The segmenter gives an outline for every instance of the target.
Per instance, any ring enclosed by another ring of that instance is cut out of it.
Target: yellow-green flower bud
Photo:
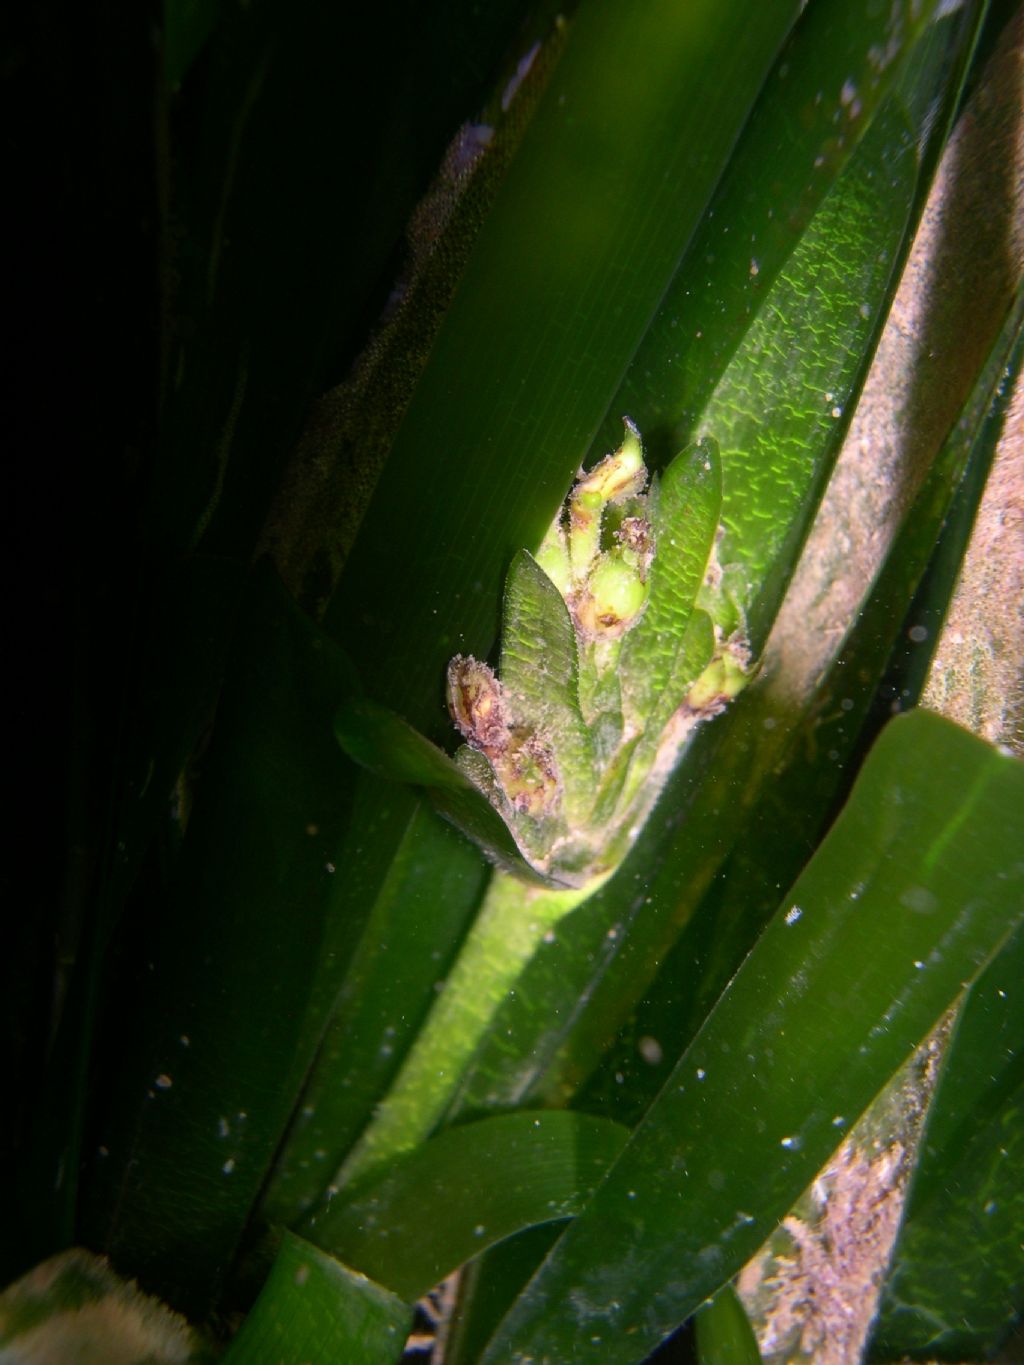
[[[623,418],[626,435],[619,448],[604,459],[579,481],[576,495],[597,494],[602,503],[612,503],[641,493],[645,485],[647,476],[638,429],[629,418]]]
[[[575,610],[577,622],[586,636],[593,639],[616,639],[635,623],[647,602],[648,586],[637,570],[624,562],[619,554],[610,553],[601,557],[593,569],[585,586],[577,596]]]
[[[716,656],[689,690],[686,700],[688,705],[694,710],[713,713],[722,709],[746,687],[751,677],[751,670],[727,647],[722,654]]]

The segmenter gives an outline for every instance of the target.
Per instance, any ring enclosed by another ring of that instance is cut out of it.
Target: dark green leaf
[[[700,1365],[762,1365],[762,1359],[752,1325],[738,1296],[731,1285],[725,1285],[715,1296],[713,1300],[698,1312],[696,1322]]]
[[[539,545],[697,223],[775,56],[801,6],[794,0],[753,8],[742,0],[695,0],[683,7],[660,0],[640,0],[626,7],[586,4],[575,17],[566,49],[486,222],[432,351],[325,620],[357,659],[373,660],[373,695],[433,737],[439,733],[438,684],[448,658],[458,650],[485,658],[495,637],[501,580],[516,551]]]
[[[381,8],[338,8],[310,0],[270,0],[246,6],[225,5],[171,106],[168,161],[161,167],[170,196],[163,265],[169,305],[165,311],[165,398],[147,529],[151,549],[176,555],[205,536],[205,548],[247,561],[311,400],[342,375],[365,343],[365,324],[385,302],[409,218],[458,127],[485,98],[523,18],[523,0],[498,0],[485,7],[448,0],[441,11],[400,0]],[[186,0],[170,0],[167,61],[173,78],[203,41],[208,14]]]
[[[331,725],[338,698],[350,690],[349,662],[294,607],[271,574],[257,572],[247,594],[218,710],[216,739],[204,761],[203,781],[169,885],[147,882],[147,915],[122,940],[117,974],[108,982],[107,1027],[97,1059],[95,1147],[88,1152],[87,1199],[80,1215],[83,1240],[129,1266],[168,1302],[198,1316],[215,1296],[269,1169],[369,909],[357,878],[345,874],[359,835],[346,833],[356,773],[332,740]]]
[[[609,411],[601,437],[613,431],[617,413],[628,412],[659,448],[662,456],[691,435],[712,390],[759,313],[774,282],[901,73],[901,63],[934,19],[936,3],[890,17],[869,0],[816,0],[803,12],[758,100],[712,202]]]
[[[352,893],[372,904],[364,936],[334,1005],[334,1009],[260,1206],[267,1221],[291,1225],[319,1200],[364,1126],[376,1101],[394,1078],[406,1050],[437,997],[437,984],[450,968],[456,948],[476,909],[491,871],[478,852],[424,803],[406,800],[403,792],[387,820],[382,820],[379,783],[358,787],[352,820],[362,839],[361,876]],[[396,845],[394,823],[404,830]]]
[[[450,757],[421,735],[400,717],[371,701],[360,699],[347,699],[335,716],[334,729],[338,741],[349,756],[375,774],[388,780],[431,788],[449,788],[460,790],[472,785]]]
[[[624,641],[621,658],[621,678],[624,716],[638,728],[662,729],[651,717],[668,706],[668,715],[679,704],[680,694],[670,692],[678,656],[684,652],[685,631],[697,593],[704,579],[718,527],[722,496],[722,473],[717,444],[712,440],[701,440],[675,458],[657,485],[653,518],[656,551],[650,577],[650,596],[643,616]]]
[[[168,87],[175,90],[209,38],[219,18],[220,10],[219,0],[165,0],[163,42],[164,78]]]
[[[893,721],[872,751],[843,813],[672,1074],[621,1158],[495,1334],[484,1361],[585,1352],[593,1360],[631,1362],[650,1349],[737,1271],[823,1163],[838,1138],[1020,920],[1024,887],[1024,766],[932,715],[918,711]]]
[[[733,924],[706,894],[728,851],[749,821],[755,825],[765,783],[770,789],[798,719],[789,700],[781,707],[757,683],[724,715],[698,736],[617,878],[563,925],[526,974],[520,994],[504,1010],[465,1090],[465,1103],[475,1109],[529,1095],[533,1102],[564,1102],[592,1070],[689,920],[671,967],[676,990],[668,1009],[674,1035],[688,1040],[736,967],[776,900],[778,876],[755,903],[737,887],[737,911],[746,917],[732,939]],[[719,390],[716,431],[723,441],[724,517],[729,522],[731,498],[748,511],[749,553],[781,554],[775,566],[790,564],[838,444],[837,420],[817,400],[830,392],[845,397],[856,387],[893,283],[893,269],[904,248],[908,221],[921,192],[922,152],[931,116],[907,138],[898,110],[865,141],[772,289],[744,347],[737,354]],[[922,88],[913,101],[927,110],[935,99],[949,105],[947,62],[963,49],[940,25],[933,65],[914,75]],[[616,1104],[626,1089],[616,1075],[636,1075],[647,1104],[651,1078],[662,1079],[666,1071],[637,1064],[636,1039],[629,1038],[629,1067],[619,1053],[610,1059],[604,1096]],[[750,620],[756,648],[780,602],[784,579],[773,571]],[[783,876],[792,877],[812,844],[803,825],[765,842],[774,856],[788,849],[795,859]],[[530,1089],[521,1064],[509,1056],[530,1056],[536,1082]],[[774,492],[764,483],[802,466],[804,483],[783,476]],[[755,581],[743,574],[734,582],[745,599]],[[827,801],[816,795],[810,809],[816,824]],[[783,502],[796,525],[768,513]],[[810,703],[811,746],[817,743],[817,712]],[[784,468],[774,462],[780,440],[788,457]],[[671,1046],[664,1051],[666,1069],[675,1053]]]

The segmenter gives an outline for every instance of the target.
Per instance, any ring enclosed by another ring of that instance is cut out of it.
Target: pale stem
[[[581,889],[551,890],[530,886],[507,874],[495,872],[479,914],[440,993],[392,1085],[360,1139],[343,1164],[333,1185],[340,1187],[363,1182],[392,1161],[421,1144],[441,1121],[457,1088],[495,1016],[543,938],[561,918],[593,894],[604,879],[596,879]]]

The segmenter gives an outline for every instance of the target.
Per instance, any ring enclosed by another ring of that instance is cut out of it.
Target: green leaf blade
[[[552,746],[564,788],[563,795],[567,819],[576,824],[592,803],[593,747],[579,707],[576,632],[565,601],[554,584],[529,553],[521,550],[512,562],[505,588],[500,675],[503,689],[509,694],[513,715],[537,721],[540,733]]]
[[[1024,767],[935,716],[920,712],[893,720],[872,752],[844,812],[674,1071],[623,1155],[580,1218],[570,1228],[489,1344],[486,1363],[522,1356],[564,1355],[583,1341],[588,1359],[630,1362],[653,1347],[740,1267],[822,1164],[839,1137],[1019,921],[1024,887],[1020,811],[1024,809]],[[581,1338],[580,1304],[589,1305],[588,1332]],[[719,1197],[725,1180],[731,1197]]]
[[[1024,1030],[1024,930],[1019,929],[967,994],[929,1113],[923,1143],[872,1344],[875,1358],[936,1356],[947,1359],[992,1359],[1024,1305]]]
[[[445,1131],[396,1164],[384,1177],[349,1203],[330,1206],[306,1227],[308,1237],[408,1300],[414,1300],[467,1260],[519,1230],[579,1214],[593,1188],[624,1147],[629,1131],[609,1120],[565,1111],[546,1111],[498,1116]]]
[[[751,1322],[736,1292],[731,1285],[726,1285],[717,1293],[712,1301],[700,1310],[696,1319],[700,1365],[762,1365],[762,1358]]]
[[[904,12],[894,23],[869,0],[821,0],[805,9],[786,43],[772,76],[765,84],[710,207],[609,410],[602,436],[614,430],[614,415],[628,411],[645,431],[679,442],[694,430],[710,393],[743,340],[751,320],[763,307],[767,294],[835,180],[839,178],[901,72],[901,63],[934,19],[937,4],[924,5],[911,17]],[[879,63],[878,50],[886,43],[885,63]]]
[[[670,688],[694,602],[704,579],[718,526],[722,499],[722,471],[716,441],[704,438],[680,454],[666,470],[658,486],[654,508],[655,557],[651,569],[650,597],[645,612],[624,642],[621,662],[624,715],[637,729],[644,729],[653,710]]]
[[[727,580],[736,583],[754,651],[761,649],[842,434],[824,395],[844,405],[855,392],[906,245],[906,233],[942,128],[928,111],[950,108],[963,67],[965,41],[944,22],[928,36],[930,64],[899,91],[922,115],[906,135],[906,116],[897,109],[883,117],[832,189],[812,228],[778,277],[764,306],[768,314],[735,356],[715,404],[713,431],[723,450],[723,540],[718,548]],[[778,879],[737,912],[738,928],[726,931],[711,884],[737,840],[749,837],[751,809],[771,786],[797,718],[788,720],[757,683],[733,709],[698,736],[622,871],[561,934],[559,945],[533,965],[519,997],[507,1007],[465,1093],[470,1109],[528,1094],[532,1102],[564,1102],[598,1066],[617,1024],[623,1024],[676,943],[672,994],[673,1038],[688,1039],[735,969],[775,901]],[[831,797],[817,794],[802,817],[787,804],[778,851],[806,841]],[[604,1096],[624,1094],[614,1077],[623,1054],[616,1052],[599,1083]],[[533,1058],[533,1086],[505,1060],[512,1051]],[[851,739],[842,710],[830,745],[849,753]],[[629,951],[609,949],[607,934],[627,925]],[[642,916],[633,913],[633,878],[648,888]],[[848,695],[849,679],[836,674],[833,706]],[[807,721],[817,745],[821,718],[811,711]],[[624,1035],[625,1055],[635,1060],[634,1041]],[[645,1088],[651,1083],[642,1067],[636,1078]],[[795,877],[799,863],[793,859],[785,878]],[[764,568],[763,581],[745,570]]]
[[[270,1274],[256,1302],[224,1357],[224,1365],[278,1365],[282,1362],[321,1362],[344,1361],[348,1365],[382,1365],[399,1360],[412,1323],[412,1309],[398,1297],[291,1233],[286,1233]]]

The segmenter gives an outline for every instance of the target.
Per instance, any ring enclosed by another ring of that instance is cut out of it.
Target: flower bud
[[[647,476],[638,429],[629,418],[623,418],[626,433],[622,443],[616,451],[606,457],[579,481],[576,494],[597,494],[602,503],[611,503],[641,493],[645,485]]]
[[[654,556],[655,548],[653,532],[651,524],[645,517],[633,516],[624,519],[615,534],[615,539],[620,547],[623,561],[645,578]]]
[[[620,555],[613,552],[602,556],[592,571],[585,586],[578,595],[575,605],[575,613],[578,624],[586,636],[593,639],[616,639],[635,623],[646,604],[648,592],[647,585],[636,569],[629,566]]]

